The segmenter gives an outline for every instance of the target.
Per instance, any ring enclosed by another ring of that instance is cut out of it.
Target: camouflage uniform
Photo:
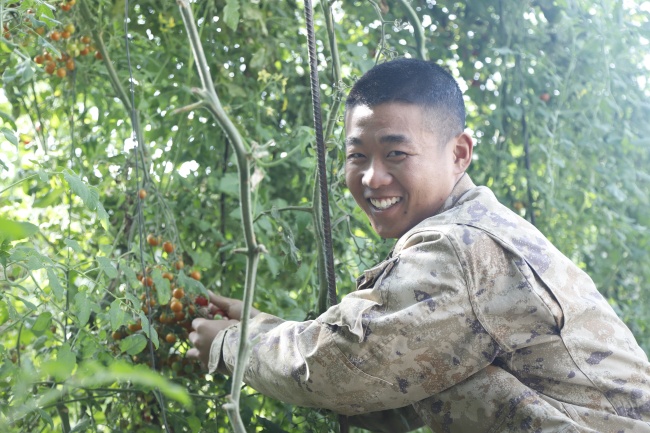
[[[325,408],[347,415],[357,424],[378,431],[407,431],[423,423],[436,432],[650,432],[650,364],[632,335],[597,290],[590,278],[551,244],[537,229],[500,204],[488,188],[476,187],[466,174],[457,184],[440,213],[421,222],[399,239],[390,257],[358,278],[358,289],[313,321],[289,322],[263,312],[250,322],[254,344],[244,381],[262,393],[293,404]],[[237,352],[238,330],[236,325],[220,333],[212,345],[209,370],[232,371]]]

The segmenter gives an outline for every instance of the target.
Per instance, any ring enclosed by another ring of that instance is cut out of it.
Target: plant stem
[[[249,151],[240,134],[222,106],[209,73],[208,65],[188,0],[177,0],[194,56],[202,88],[195,91],[203,100],[217,122],[224,132],[235,153],[240,184],[240,200],[242,223],[247,254],[246,275],[243,299],[243,310],[239,327],[240,335],[237,359],[232,377],[232,386],[228,404],[223,405],[236,433],[246,433],[244,425],[239,412],[239,402],[241,386],[248,361],[250,350],[248,323],[253,299],[258,262],[262,247],[257,244],[253,227],[252,207],[250,179]]]
[[[321,4],[325,18],[325,22],[332,61],[332,68],[334,88],[333,101],[327,118],[324,136],[327,142],[332,133],[338,116],[339,108],[343,97],[342,78],[340,60],[334,27],[334,22],[330,7],[332,7],[326,2],[321,2]]]
[[[418,57],[422,60],[427,60],[427,52],[425,44],[424,32],[419,18],[417,14],[411,5],[411,2],[407,0],[398,0],[401,5],[406,12],[409,18],[409,20],[414,30],[414,35],[416,42]]]

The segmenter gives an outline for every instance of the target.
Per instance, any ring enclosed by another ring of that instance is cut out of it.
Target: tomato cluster
[[[70,16],[57,17],[61,24],[50,29],[35,13],[34,9],[27,9],[22,15],[14,14],[12,19],[5,23],[3,29],[3,38],[25,47],[34,46],[33,62],[38,65],[42,65],[45,72],[50,75],[55,75],[60,78],[66,77],[70,72],[75,70],[79,59],[93,52],[96,59],[102,60],[102,54],[94,47],[91,37],[87,35],[76,35],[77,30]],[[76,0],[69,0],[59,4],[60,11],[69,12],[76,4]],[[49,49],[35,48],[46,45],[43,39],[48,39],[51,45],[55,50]]]
[[[160,247],[167,255],[169,269],[157,264],[153,269],[147,268],[144,273],[136,275],[142,286],[140,297],[140,307],[159,337],[160,345],[152,360],[148,351],[144,351],[132,359],[136,362],[154,366],[158,369],[171,368],[178,377],[200,373],[200,367],[192,361],[185,359],[182,355],[189,346],[188,338],[192,328],[192,321],[198,317],[212,319],[227,318],[225,313],[213,304],[203,295],[196,296],[186,293],[185,288],[178,284],[178,275],[181,271],[185,271],[185,265],[182,259],[173,260],[176,248],[173,242],[169,240],[163,240],[161,236],[151,233],[146,236],[146,241],[149,246],[155,248]],[[168,280],[171,291],[170,299],[164,304],[158,304],[158,291],[151,273],[155,269],[160,271],[163,279]],[[141,320],[129,324],[112,333],[113,340],[118,341],[135,333],[144,333]],[[198,270],[190,270],[188,274],[190,278],[200,281],[201,275]],[[139,196],[143,195],[141,190]]]

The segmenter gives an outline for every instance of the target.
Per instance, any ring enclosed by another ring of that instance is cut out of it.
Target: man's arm
[[[453,246],[445,236],[433,232],[420,235],[421,240],[400,253],[399,257],[374,270],[372,284],[347,296],[314,321],[290,322],[261,312],[250,323],[253,348],[244,380],[260,392],[297,405],[327,408],[343,414],[358,414],[406,406],[450,387],[490,364],[498,352],[498,347],[479,322],[470,305],[464,274]],[[212,345],[212,369],[221,358],[226,371],[232,371],[235,362],[239,337],[238,326],[234,325],[219,333]]]

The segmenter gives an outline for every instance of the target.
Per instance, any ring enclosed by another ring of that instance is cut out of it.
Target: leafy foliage
[[[184,358],[191,317],[213,314],[194,302],[206,289],[241,298],[244,279],[239,189],[234,156],[223,131],[196,102],[193,89],[199,82],[187,33],[175,2],[68,0],[52,6],[40,0],[2,2],[1,19],[0,166],[0,379],[0,430],[5,431],[159,431],[164,424],[172,431],[229,431],[222,407],[231,386],[226,376],[204,374],[200,366]],[[426,55],[453,71],[466,93],[469,126],[477,138],[476,158],[470,172],[475,181],[493,188],[502,201],[536,224],[564,252],[588,272],[646,350],[650,349],[648,298],[650,249],[648,56],[649,20],[647,3],[492,0],[459,2],[369,0],[328,4],[336,22],[329,30],[322,7],[315,10],[324,113],[335,122],[328,139],[334,248],[339,294],[353,290],[357,274],[385,256],[391,245],[374,235],[344,186],[341,99],[354,80],[375,63],[397,55]],[[313,209],[315,156],[302,2],[219,0],[192,4],[200,36],[221,102],[249,147],[256,236],[266,249],[257,273],[256,308],[293,320],[302,320],[318,311],[319,276]],[[245,388],[241,412],[251,431],[335,431],[336,418],[331,414],[288,406]],[[332,58],[329,35],[336,36],[338,54]],[[124,27],[124,6],[128,6],[128,47]],[[342,77],[336,77],[335,59],[341,64]],[[414,29],[424,28],[422,41]]]

